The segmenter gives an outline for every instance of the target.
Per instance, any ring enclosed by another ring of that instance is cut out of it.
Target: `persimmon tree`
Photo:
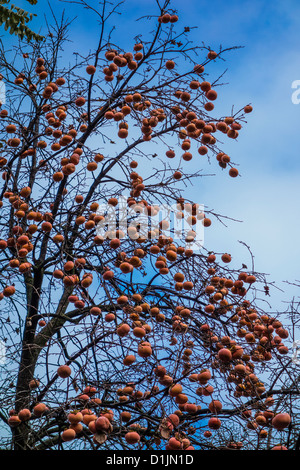
[[[72,449],[165,449],[169,450],[299,448],[299,423],[297,367],[288,354],[289,324],[293,335],[297,327],[296,306],[289,317],[264,310],[257,298],[267,294],[269,289],[264,275],[247,268],[232,269],[230,253],[213,253],[211,246],[195,249],[196,225],[212,231],[218,216],[190,198],[190,190],[193,180],[198,184],[210,157],[217,171],[224,171],[224,178],[237,177],[238,171],[226,151],[226,141],[238,137],[253,106],[243,102],[241,109],[225,116],[214,116],[214,101],[219,98],[219,76],[213,77],[214,65],[231,50],[192,45],[188,38],[189,28],[180,26],[180,14],[167,1],[155,2],[157,13],[142,20],[151,32],[133,39],[130,51],[115,43],[106,24],[119,7],[104,1],[93,7],[82,1],[83,6],[93,9],[99,20],[99,38],[94,50],[86,58],[78,54],[68,67],[62,53],[69,23],[54,21],[45,41],[31,44],[21,42],[8,50],[1,43],[0,60],[1,73],[7,89],[6,103],[0,110],[1,148],[1,172],[0,308],[1,340],[6,351],[1,370],[0,412],[2,448],[19,450]],[[163,205],[176,208],[175,219],[185,220],[188,228],[179,240],[168,217],[151,225]],[[124,194],[128,213],[125,231],[124,222],[111,228],[107,207],[116,211]],[[152,227],[145,234],[136,218],[142,214]],[[192,158],[202,169],[197,174],[188,169]]]

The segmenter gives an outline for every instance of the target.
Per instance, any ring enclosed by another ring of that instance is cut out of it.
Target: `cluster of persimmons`
[[[103,319],[110,336],[123,344],[122,369],[129,370],[139,363],[152,365],[153,386],[146,390],[139,386],[139,380],[131,381],[109,391],[115,396],[115,404],[110,410],[100,398],[101,384],[84,386],[72,402],[65,404],[64,429],[60,436],[63,442],[92,435],[95,445],[101,445],[117,430],[129,446],[147,438],[147,426],[134,418],[147,402],[165,395],[173,409],[161,416],[154,433],[154,441],[157,446],[163,441],[167,450],[194,450],[192,435],[184,426],[186,422],[196,423],[205,405],[207,421],[203,436],[207,441],[222,424],[223,402],[215,397],[215,390],[211,380],[217,370],[227,384],[234,387],[231,399],[252,398],[260,403],[253,416],[251,407],[241,407],[240,415],[249,431],[256,431],[261,439],[267,438],[269,427],[281,432],[291,424],[289,413],[270,411],[275,399],[271,396],[263,398],[266,390],[263,380],[256,375],[256,366],[289,352],[283,341],[290,335],[279,320],[256,309],[246,297],[257,281],[254,272],[230,270],[231,254],[197,254],[187,245],[177,243],[171,236],[163,236],[169,222],[163,221],[150,233],[151,238],[140,236],[137,227],[129,228],[131,245],[124,245],[125,234],[117,229],[108,240],[96,233],[97,225],[106,218],[99,208],[99,203],[77,187],[73,200],[74,217],[66,231],[63,223],[57,222],[60,206],[68,194],[68,180],[83,170],[101,183],[101,173],[107,160],[105,153],[87,151],[85,143],[98,119],[102,126],[116,126],[115,135],[125,143],[130,137],[130,122],[139,124],[138,143],[150,142],[171,122],[177,137],[180,154],[185,166],[193,157],[192,147],[196,144],[198,155],[204,156],[213,150],[220,168],[228,168],[230,177],[237,177],[239,173],[225,152],[218,150],[218,134],[236,140],[242,127],[237,115],[217,119],[209,117],[219,93],[204,76],[205,65],[195,64],[186,88],[175,90],[172,105],[165,107],[139,89],[124,93],[116,106],[109,103],[97,108],[98,118],[92,119],[87,106],[90,98],[83,93],[75,97],[71,103],[61,103],[58,96],[69,83],[62,75],[54,79],[44,57],[37,57],[35,65],[36,84],[29,80],[25,73],[19,73],[14,80],[15,85],[42,99],[40,110],[41,131],[31,140],[24,140],[24,131],[5,108],[0,111],[1,130],[6,134],[5,151],[0,158],[4,188],[0,204],[1,210],[6,210],[10,221],[0,242],[1,256],[5,254],[9,280],[0,293],[0,300],[16,297],[21,274],[27,280],[35,274],[39,243],[57,253],[51,281],[63,292],[69,288],[68,302],[71,307],[96,320]],[[108,84],[122,83],[126,76],[138,70],[149,53],[140,41],[134,45],[132,52],[125,52],[112,48],[106,49],[103,69],[88,63],[85,71],[89,81],[99,73]],[[124,289],[121,281],[149,268],[149,259],[153,264],[154,272],[166,282],[173,297],[171,313],[148,296],[147,289],[134,292]],[[136,206],[149,217],[157,214],[159,206],[148,200],[149,187],[140,173],[138,159],[130,159],[128,166],[128,208]],[[37,402],[32,397],[27,408],[11,409],[7,423],[14,429],[51,417],[51,407],[46,400]],[[185,344],[178,351],[177,360],[183,364],[181,374],[171,371],[156,351],[157,327],[167,327],[172,346]],[[193,241],[193,228],[199,219],[205,228],[211,226],[211,219],[195,203],[177,197],[177,218],[187,217],[190,228],[185,241]],[[201,288],[197,291],[202,303],[200,311],[193,311],[192,301],[197,283],[193,272],[179,267],[195,260],[198,255],[201,260],[203,276]],[[55,188],[59,193],[50,204],[39,203],[33,175],[40,172],[44,175],[47,187]],[[95,279],[100,274],[103,287],[119,293],[114,298],[99,302],[90,293]],[[102,247],[111,254],[110,260],[94,272],[90,253]],[[74,372],[72,360],[53,371],[57,380],[69,381]],[[21,166],[36,161],[27,184],[18,183],[20,169],[14,170],[14,162]],[[36,334],[49,335],[51,319],[39,314]],[[70,240],[85,240],[89,253],[67,252]],[[199,355],[194,356],[200,342],[210,354],[206,367],[200,366]],[[178,15],[165,13],[158,18],[160,24],[177,23]],[[43,385],[33,376],[28,384],[29,393],[35,393]],[[176,67],[176,60],[165,60],[164,73],[172,73]],[[168,163],[177,156],[174,148],[167,148],[163,157]],[[214,61],[220,54],[209,49],[204,62]],[[118,197],[112,193],[105,199],[114,207],[118,206]],[[182,169],[172,172],[173,183],[182,178]],[[231,333],[225,327],[222,334],[218,323],[220,319],[230,325]],[[130,351],[125,346],[128,339],[134,339],[135,350]],[[241,448],[244,444],[240,441],[227,444],[231,448]],[[203,105],[195,110],[195,92]],[[252,107],[248,105],[242,109],[242,115],[252,112]],[[192,322],[199,313],[203,320],[195,326]]]

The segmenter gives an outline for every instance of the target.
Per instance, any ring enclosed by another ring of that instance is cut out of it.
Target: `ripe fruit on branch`
[[[96,430],[101,432],[102,431],[107,431],[109,430],[111,425],[109,419],[106,419],[108,418],[104,416],[100,416],[96,421],[95,424]]]
[[[231,255],[227,253],[224,253],[221,257],[221,258],[224,263],[228,263],[231,262]]]
[[[29,409],[23,408],[25,409],[20,410],[18,414],[18,418],[19,417],[21,421],[26,421],[30,419],[31,415],[31,413]]]
[[[278,430],[282,430],[289,426],[291,419],[290,415],[287,413],[278,413],[272,420],[272,424],[274,428]]]
[[[176,439],[175,437],[171,437],[168,442],[168,446],[170,450],[178,450],[182,448],[181,442]]]
[[[67,365],[62,365],[57,369],[57,373],[59,377],[64,378],[68,378],[71,374],[71,368]]]
[[[138,349],[138,355],[143,358],[146,358],[152,355],[152,349],[150,343],[146,342],[143,342],[139,344]]]
[[[33,410],[33,414],[38,417],[42,416],[47,409],[46,405],[43,403],[38,403],[38,404],[34,406]]]
[[[233,177],[237,177],[239,173],[237,169],[235,168],[230,168],[229,173],[230,176]]]
[[[9,417],[8,422],[9,426],[12,428],[16,427],[20,424],[21,424],[22,421],[20,419],[18,415],[13,415]]]
[[[67,419],[68,417],[68,421],[72,424],[76,424],[83,420],[83,416],[81,412],[76,410],[76,411],[69,413]]]
[[[139,442],[140,440],[140,435],[136,432],[134,431],[130,431],[125,434],[125,439],[128,444],[135,444]]]
[[[210,51],[209,52],[207,56],[209,60],[210,58],[211,60],[216,58],[218,56],[217,52],[216,52],[212,50]]]
[[[211,379],[211,374],[209,370],[210,369],[205,369],[207,370],[204,370],[197,375],[197,379],[201,385],[202,383],[204,386],[207,382],[207,381]]]
[[[221,426],[221,422],[218,418],[214,417],[212,418],[210,418],[208,422],[208,427],[211,429],[216,430],[220,428]]]
[[[223,362],[229,362],[232,358],[232,354],[229,349],[223,348],[218,351],[218,358]]]
[[[64,430],[61,435],[61,437],[62,441],[66,441],[66,442],[74,440],[76,436],[76,431],[70,428],[65,430]]]
[[[206,313],[213,313],[215,309],[214,305],[210,304],[208,305],[206,305],[204,309]]]
[[[118,335],[118,336],[123,337],[127,336],[130,331],[130,326],[128,324],[124,323],[118,327],[116,331]]]
[[[165,65],[168,70],[170,70],[174,69],[175,65],[175,62],[172,60],[168,60]]]
[[[181,394],[182,390],[182,385],[178,383],[176,384],[171,386],[169,390],[169,395],[173,397],[176,397],[177,395]]]
[[[7,125],[5,129],[7,133],[15,133],[17,129],[15,125],[14,124],[11,124]]]
[[[40,383],[39,380],[35,379],[33,379],[29,382],[29,386],[30,390],[33,390],[39,387]]]
[[[114,272],[110,270],[108,270],[104,272],[102,276],[104,280],[109,280],[113,278],[114,276]]]
[[[136,361],[136,357],[133,355],[127,355],[123,360],[123,364],[126,366],[130,366],[132,364]]]
[[[213,101],[217,99],[217,92],[215,90],[211,89],[207,91],[205,95],[210,101]]]
[[[96,70],[96,67],[92,65],[88,65],[86,68],[86,72],[90,75],[91,75],[95,74]]]
[[[213,400],[208,406],[208,407],[211,412],[216,414],[221,411],[223,406],[221,402],[217,400]]]
[[[82,107],[85,103],[86,102],[85,98],[81,96],[82,97],[78,97],[75,101],[75,105],[78,107]]]

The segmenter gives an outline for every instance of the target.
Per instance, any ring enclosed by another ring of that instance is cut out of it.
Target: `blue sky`
[[[212,48],[239,46],[243,48],[226,54],[226,62],[220,61],[208,70],[214,77],[228,68],[224,81],[229,83],[218,89],[219,98],[215,106],[216,114],[230,114],[232,104],[238,109],[251,102],[254,109],[236,142],[225,141],[224,149],[239,166],[241,177],[233,179],[228,176],[227,169],[223,172],[212,158],[211,166],[205,160],[202,167],[205,173],[215,173],[214,177],[203,178],[190,191],[196,201],[204,204],[218,213],[242,220],[242,223],[229,222],[226,229],[216,220],[206,232],[205,247],[218,252],[228,252],[232,254],[234,267],[240,267],[243,262],[251,264],[247,251],[237,240],[242,240],[250,246],[255,258],[255,269],[270,274],[269,280],[278,282],[286,291],[284,295],[274,290],[274,309],[282,309],[281,301],[299,295],[298,289],[286,286],[282,281],[300,279],[298,264],[300,253],[299,235],[300,165],[299,151],[300,147],[300,106],[292,103],[292,82],[300,79],[300,4],[297,0],[273,1],[261,0],[241,1],[233,0],[229,3],[224,1],[192,0],[185,2],[173,0],[172,4],[179,14],[178,30],[184,26],[198,26],[189,35],[195,45],[203,41]],[[57,12],[66,9],[66,16],[70,18],[77,16],[70,28],[70,37],[73,41],[65,52],[66,56],[76,49],[85,52],[96,47],[98,25],[93,16],[78,5],[52,0],[51,7]],[[123,16],[113,16],[111,23],[118,25],[114,38],[116,42],[134,44],[133,36],[139,32],[139,24],[134,21],[138,17],[156,12],[156,0],[126,0],[119,9]],[[33,28],[43,31],[44,13],[49,17],[49,8],[46,0],[39,0],[37,6],[33,7],[24,0],[16,0],[16,4],[38,15],[31,24]],[[191,170],[199,170],[199,159],[189,162]],[[3,42],[13,40],[5,34]],[[96,7],[99,2],[92,0],[91,4]]]

